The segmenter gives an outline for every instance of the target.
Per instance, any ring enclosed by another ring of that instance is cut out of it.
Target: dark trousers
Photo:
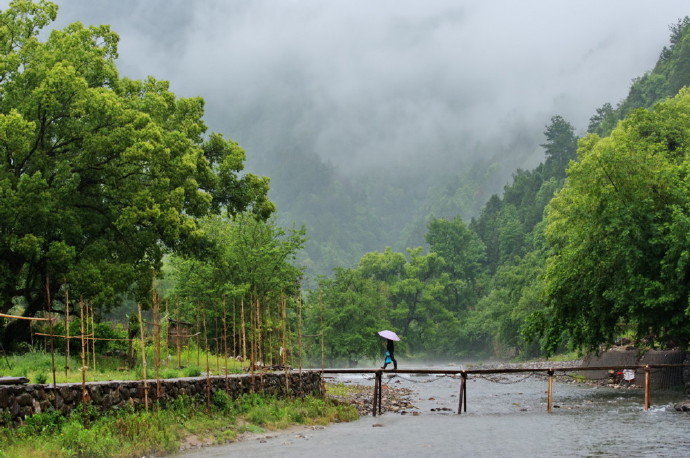
[[[397,370],[397,361],[395,358],[393,353],[390,353],[390,358],[393,363],[394,367],[394,370]],[[388,362],[384,362],[383,369],[386,369],[386,367],[389,363]]]

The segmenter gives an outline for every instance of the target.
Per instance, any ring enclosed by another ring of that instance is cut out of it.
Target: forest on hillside
[[[688,235],[688,113],[690,94],[682,88],[690,84],[690,19],[686,18],[671,26],[670,46],[664,47],[653,70],[634,80],[627,97],[614,107],[607,102],[592,116],[586,136],[577,139],[574,127],[560,115],[553,116],[545,129],[543,144],[546,159],[533,170],[517,170],[501,195],[492,194],[477,217],[467,221],[460,210],[455,217],[432,219],[425,228],[425,245],[404,250],[389,249],[365,254],[353,268],[338,268],[332,277],[323,278],[309,297],[311,313],[324,315],[330,355],[352,361],[378,353],[377,343],[356,336],[373,334],[376,329],[389,327],[403,332],[407,352],[426,357],[482,355],[531,357],[572,349],[594,353],[624,337],[643,347],[671,348],[688,345],[688,285],[690,246]]]
[[[50,29],[58,10],[52,2],[15,0],[0,16],[0,256],[0,334],[4,350],[34,350],[37,332],[68,340],[76,335],[133,342],[138,333],[145,355],[145,321],[189,326],[198,351],[202,338],[216,343],[216,351],[258,364],[302,364],[305,356],[353,363],[381,352],[375,332],[388,327],[402,334],[402,350],[419,357],[451,357],[484,355],[530,357],[568,350],[595,351],[625,336],[643,347],[686,347],[690,336],[688,313],[690,206],[688,182],[690,51],[690,20],[686,18],[671,27],[671,38],[654,68],[633,82],[628,97],[614,106],[606,103],[593,114],[587,135],[577,139],[573,125],[559,114],[549,118],[543,134],[544,161],[531,170],[518,169],[500,194],[491,194],[502,176],[491,158],[470,168],[435,176],[388,170],[389,180],[342,181],[329,166],[300,152],[285,164],[304,174],[290,211],[311,215],[319,226],[296,230],[281,226],[292,215],[269,200],[269,179],[244,171],[248,155],[237,142],[207,131],[203,98],[176,96],[169,83],[152,77],[136,80],[122,76],[116,64],[120,37],[108,26],[75,24]],[[122,357],[123,346],[101,344],[99,349]],[[400,200],[415,208],[411,215],[394,213]],[[311,282],[310,273],[336,270]],[[359,198],[377,196],[364,206]]]

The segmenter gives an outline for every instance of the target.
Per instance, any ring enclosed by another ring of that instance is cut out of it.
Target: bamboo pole
[[[82,403],[86,404],[88,401],[88,396],[86,388],[86,378],[87,366],[86,351],[87,353],[86,345],[86,341],[84,337],[85,331],[85,316],[84,303],[81,298],[79,302],[80,312],[80,319],[81,341],[81,359],[82,365],[81,369],[82,377]]]
[[[258,297],[256,299],[256,330],[257,334],[256,343],[256,361],[263,363],[263,353],[262,336],[263,336],[261,308],[261,303]]]
[[[197,315],[196,321],[197,327],[197,366],[200,367],[200,352],[201,326],[200,319]],[[191,353],[189,356],[190,356],[191,359]]]
[[[232,335],[233,341],[232,354],[235,359],[237,357],[237,353],[236,336],[237,338],[236,327],[237,322],[236,319],[236,302],[237,301],[233,300],[232,319]]]
[[[256,351],[256,330],[255,323],[256,319],[255,308],[256,302],[253,296],[251,299],[250,316],[250,329],[251,333],[250,348],[250,362],[251,384],[251,391],[254,392],[255,386],[255,373]]]
[[[69,317],[69,289],[65,289],[65,324],[66,338],[67,336],[66,342],[65,365],[65,378],[69,377],[68,376],[70,352],[70,340]]]
[[[244,306],[244,297],[241,300],[241,318],[240,316],[241,324],[241,330],[242,352],[242,358],[243,362],[247,360],[246,329],[246,322]]]
[[[225,382],[225,388],[226,392],[229,392],[228,366],[228,353],[227,330],[226,309],[225,307],[226,303],[224,297],[223,302],[223,316],[222,320],[223,326],[223,348],[224,360]]]
[[[214,334],[215,338],[216,356],[216,365],[217,373],[220,373],[221,365],[220,359],[221,351],[221,342],[219,338],[219,319],[217,315],[214,320],[215,322],[215,330]]]
[[[182,368],[181,359],[181,341],[180,318],[180,313],[179,302],[180,301],[176,300],[176,326],[175,337],[176,341],[177,359],[177,365],[178,369]]]
[[[287,310],[286,299],[284,294],[282,294],[282,308],[281,312],[282,318],[282,350],[281,354],[282,358],[282,364],[284,369],[285,379],[285,396],[288,396],[289,390],[289,378],[288,374],[287,353]]]
[[[145,408],[148,412],[148,393],[147,370],[146,351],[145,346],[144,323],[143,324],[142,311],[141,304],[138,304],[138,315],[140,330],[142,361],[142,366],[143,384],[144,396]]]
[[[322,293],[319,288],[319,294],[320,316],[320,335],[321,357],[321,368],[322,373],[325,365],[325,355],[324,332],[324,310],[322,298]]]
[[[164,345],[163,350],[163,354],[166,360],[170,355],[169,351],[170,321],[169,307],[170,303],[170,299],[169,298],[165,300],[165,309],[164,322],[166,323],[165,330],[165,335],[162,341]]]
[[[34,323],[32,322],[39,321],[50,321],[50,319],[48,318],[42,317],[44,318],[36,317],[30,317],[14,315],[0,313],[0,318],[5,318],[21,320],[30,321],[30,325]]]
[[[156,381],[156,400],[161,399],[161,391],[160,368],[161,359],[160,336],[160,301],[157,292],[152,287],[153,326],[154,324],[154,366]]]
[[[256,337],[255,326],[256,317],[255,312],[255,302],[253,294],[250,299],[249,318],[248,330],[249,348],[249,354],[250,370],[252,374],[252,386],[253,384],[253,374],[255,367],[254,367],[256,355],[255,350],[255,341]]]
[[[49,330],[50,334],[53,334],[52,304],[50,293],[49,275],[46,275],[46,292],[47,310],[49,321]],[[56,369],[55,365],[54,342],[54,338],[50,336],[50,341],[51,367],[53,379],[53,388],[56,388]]]
[[[651,406],[651,375],[650,366],[646,365],[644,368],[645,378],[644,401],[644,410],[647,411]]]
[[[548,372],[547,379],[547,412],[552,414],[553,410],[553,377],[551,372]]]
[[[87,310],[90,309],[91,313],[91,332],[95,338],[96,335],[95,332],[95,313],[93,305],[89,305],[87,302]],[[96,347],[96,341],[94,338],[91,342],[92,351],[93,359],[93,368],[95,372],[97,370]]]
[[[302,299],[301,294],[298,298],[297,307],[298,305],[298,324],[297,322],[298,330],[298,339],[299,361],[299,371],[300,389],[302,389],[302,378],[303,356],[302,328]]]
[[[207,410],[210,410],[211,393],[210,380],[210,372],[209,353],[208,336],[206,322],[206,316],[204,311],[203,316],[203,323],[205,340],[206,360],[206,402]]]

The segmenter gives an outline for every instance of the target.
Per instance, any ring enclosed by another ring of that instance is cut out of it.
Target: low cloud
[[[538,153],[539,135],[552,114],[562,114],[583,131],[596,106],[625,97],[631,79],[652,67],[669,34],[667,27],[688,11],[686,1],[649,2],[640,0],[553,2],[548,0],[515,2],[505,0],[490,2],[440,0],[425,2],[406,0],[370,2],[303,0],[299,1],[153,0],[61,0],[60,24],[80,20],[87,23],[109,23],[121,35],[120,68],[127,76],[142,77],[149,74],[172,81],[173,90],[182,95],[205,97],[210,128],[233,137],[248,149],[254,166],[263,169],[280,159],[282,151],[301,149],[314,152],[346,174],[357,175],[372,167],[403,166],[421,160],[442,165],[450,158],[458,163],[489,154],[486,145],[512,143],[504,137],[519,126],[530,131],[536,142],[522,151],[504,152],[515,155],[511,161],[528,161]]]

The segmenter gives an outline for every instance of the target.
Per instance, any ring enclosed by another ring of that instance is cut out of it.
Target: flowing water
[[[331,457],[360,458],[364,457],[451,456],[467,455],[472,456],[690,456],[690,414],[675,411],[672,404],[684,398],[680,392],[653,392],[651,410],[643,411],[643,394],[641,389],[623,390],[569,383],[554,383],[554,402],[557,407],[551,415],[546,412],[546,379],[535,376],[522,380],[524,375],[511,376],[506,380],[514,383],[502,383],[469,376],[467,396],[467,412],[457,416],[459,379],[447,377],[403,375],[383,380],[390,386],[414,389],[413,401],[420,412],[418,416],[387,413],[377,417],[366,416],[355,422],[337,424],[316,430],[267,433],[271,438],[262,437],[218,447],[205,448],[184,456]],[[338,376],[339,380],[373,386],[373,381],[359,375]],[[430,410],[446,407],[452,411]]]

